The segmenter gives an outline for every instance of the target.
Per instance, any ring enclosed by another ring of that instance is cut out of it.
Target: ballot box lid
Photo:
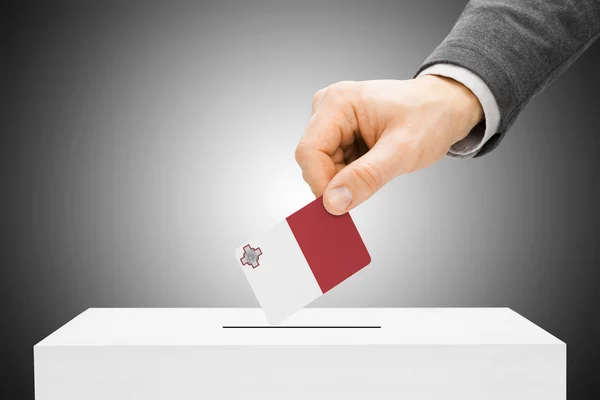
[[[280,325],[270,326],[261,309],[244,308],[91,308],[79,315],[35,346],[207,346],[334,345],[458,345],[515,344],[564,344],[561,341],[510,309],[506,308],[304,308]]]

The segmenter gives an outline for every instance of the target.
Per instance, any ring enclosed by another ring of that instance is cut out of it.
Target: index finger
[[[321,196],[328,184],[338,171],[332,158],[327,154],[319,150],[312,149],[304,145],[301,141],[296,150],[298,163],[302,170],[302,175],[304,180],[310,187],[315,197]],[[299,160],[298,156],[299,153],[303,154]]]
[[[296,160],[302,170],[304,179],[317,197],[321,195],[329,182],[337,172],[336,162],[343,163],[343,152],[341,148],[343,144],[343,124],[339,116],[339,109],[322,100],[322,105],[313,115],[296,149]]]

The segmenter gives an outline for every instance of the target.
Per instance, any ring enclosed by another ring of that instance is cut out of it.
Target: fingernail
[[[330,206],[334,209],[338,211],[345,211],[350,205],[352,201],[352,194],[347,187],[338,187],[330,190],[327,196]]]

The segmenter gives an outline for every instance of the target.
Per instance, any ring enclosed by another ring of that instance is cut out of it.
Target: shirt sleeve
[[[600,0],[470,0],[452,29],[440,45],[428,57],[414,75],[439,64],[454,65],[464,68],[472,72],[487,84],[494,96],[500,111],[500,121],[495,133],[483,145],[474,157],[483,156],[497,147],[530,100],[553,82],[589,48],[600,36]],[[490,116],[486,115],[488,126]]]
[[[500,121],[500,111],[496,100],[492,92],[482,79],[472,72],[464,68],[455,65],[439,63],[431,66],[422,71],[418,76],[429,75],[437,75],[447,77],[459,82],[469,89],[478,99],[482,107],[484,113],[485,119],[484,123],[479,124],[470,132],[468,136],[451,146],[447,156],[454,158],[471,158],[475,156],[486,142],[497,132]]]

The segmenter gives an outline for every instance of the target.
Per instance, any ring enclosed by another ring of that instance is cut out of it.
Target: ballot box
[[[553,400],[566,399],[566,344],[511,310],[504,308],[423,308],[338,309],[305,308],[279,326],[270,326],[261,309],[207,309],[88,309],[34,347],[35,377],[35,394],[37,400],[226,399],[262,400],[273,399],[365,399]]]

